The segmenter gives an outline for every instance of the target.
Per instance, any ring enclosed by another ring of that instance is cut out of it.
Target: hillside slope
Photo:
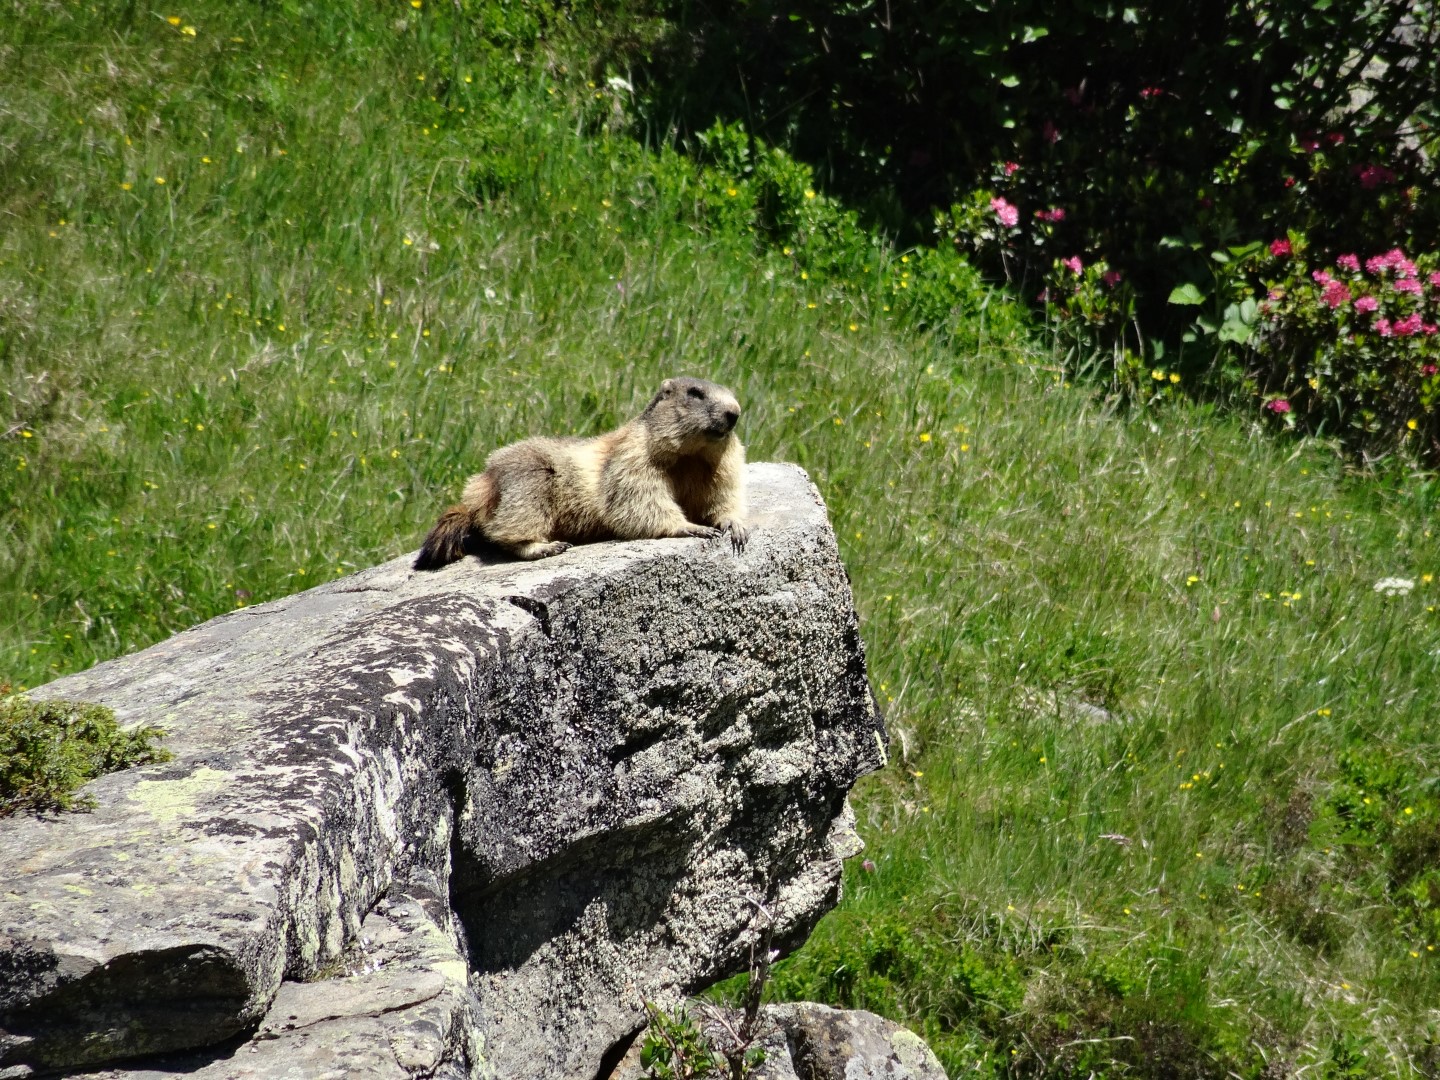
[[[792,162],[722,131],[696,160],[630,137],[625,82],[576,65],[584,45],[542,5],[211,3],[181,7],[20,5],[0,33],[8,81],[0,107],[0,680],[26,687],[149,643],[221,611],[273,597],[409,550],[491,446],[531,433],[599,432],[636,409],[665,374],[700,373],[737,389],[751,458],[801,462],[825,492],[853,579],[877,692],[896,737],[896,765],[863,785],[859,809],[869,862],[849,868],[849,897],[777,979],[780,991],[870,1008],[915,1024],[958,1076],[1435,1076],[1440,993],[1440,750],[1434,735],[1440,629],[1433,485],[1423,477],[1378,482],[1346,477],[1324,445],[1278,444],[1188,403],[1164,371],[1153,404],[1127,417],[1064,377],[1039,334],[960,263],[871,239]]]

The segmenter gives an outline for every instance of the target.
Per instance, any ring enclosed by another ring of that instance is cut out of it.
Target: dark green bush
[[[1280,376],[1336,343],[1279,331],[1254,335],[1264,294],[1236,299],[1229,249],[1252,250],[1293,233],[1304,238],[1318,267],[1348,252],[1364,258],[1398,248],[1413,258],[1440,248],[1434,125],[1440,117],[1440,18],[1431,0],[1210,0],[1197,4],[1076,0],[913,5],[654,0],[650,9],[670,18],[673,31],[643,51],[616,49],[611,63],[647,62],[640,91],[655,129],[684,136],[707,129],[716,117],[744,120],[755,135],[811,164],[822,186],[853,198],[897,232],[919,241],[938,223],[940,243],[970,250],[991,273],[1013,282],[1026,300],[1045,300],[1079,363],[1099,354],[1129,388],[1148,387],[1153,368],[1224,392],[1277,387]],[[1392,426],[1416,417],[1398,403],[1360,404],[1339,370],[1329,382],[1348,436],[1366,428],[1366,446],[1381,427],[1393,445],[1401,435]],[[1319,424],[1324,410],[1295,417]],[[1373,413],[1358,429],[1348,418]]]
[[[1303,423],[1308,429],[1334,432],[1355,448],[1376,455],[1407,448],[1417,456],[1440,462],[1440,284],[1440,253],[1427,253],[1411,261],[1400,249],[1368,256],[1346,253],[1313,262],[1305,239],[1297,233],[1237,259],[1223,283],[1230,288],[1225,310],[1240,318],[1236,333],[1248,347],[1244,355],[1263,401],[1261,409],[1284,424]]]
[[[152,727],[128,731],[119,728],[112,711],[104,706],[74,701],[35,701],[20,696],[0,697],[0,818],[18,813],[89,809],[94,803],[74,793],[86,782],[113,771],[170,759],[170,754],[152,743],[164,733]]]

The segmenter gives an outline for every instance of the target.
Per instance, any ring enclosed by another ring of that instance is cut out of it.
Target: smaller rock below
[[[843,1010],[807,1001],[766,1006],[758,1043],[767,1052],[763,1063],[749,1076],[754,1080],[946,1080],[946,1073],[934,1053],[918,1035],[894,1022],[864,1010]],[[642,1080],[646,1075],[638,1063],[644,1039],[643,1031],[606,1080]],[[691,1013],[702,1019],[707,1008],[697,1003]],[[732,1027],[738,1025],[738,1014],[726,1011]]]
[[[766,1012],[786,1034],[795,1074],[802,1080],[946,1080],[946,1073],[934,1053],[918,1035],[890,1020],[864,1010],[842,1010],[815,1003],[803,1002],[769,1006]]]
[[[311,982],[283,982],[270,1010],[252,1036],[239,1045],[174,1055],[90,1074],[93,1080],[168,1080],[181,1071],[193,1080],[405,1080],[420,1076],[438,1080],[494,1080],[485,1058],[475,1019],[479,1004],[467,984],[467,968],[443,920],[435,919],[430,890],[413,888],[386,899],[364,920],[361,933],[341,965]]]

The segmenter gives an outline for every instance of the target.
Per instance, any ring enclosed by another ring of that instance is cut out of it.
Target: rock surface
[[[864,1010],[839,1010],[815,1003],[801,1002],[767,1007],[767,1013],[786,1034],[793,1070],[800,1080],[946,1080],[946,1073],[933,1052],[918,1035],[891,1021]]]
[[[764,1059],[750,1074],[750,1080],[947,1080],[944,1068],[925,1042],[909,1029],[868,1011],[836,1009],[816,1003],[800,1002],[764,1006],[754,1044],[765,1051]],[[735,1045],[727,1039],[727,1027],[715,1022],[715,1009],[702,1003],[691,1003],[689,1013],[717,1049]],[[644,1039],[637,1039],[606,1080],[645,1080],[639,1059]],[[740,1028],[740,1013],[724,1009],[729,1030]]]
[[[870,694],[847,580],[818,495],[798,468],[757,464],[749,470],[756,529],[743,556],[724,543],[673,540],[587,545],[542,562],[485,565],[474,557],[435,573],[414,574],[406,557],[293,597],[237,612],[34,693],[110,704],[122,721],[163,726],[174,761],[106,776],[88,785],[94,813],[0,821],[0,1078],[111,1065],[106,1077],[197,1071],[203,1076],[434,1075],[590,1077],[643,1022],[643,1001],[689,993],[744,966],[757,899],[778,913],[777,945],[796,945],[837,898],[841,859],[859,848],[844,797],[857,777],[883,763],[885,735]]]

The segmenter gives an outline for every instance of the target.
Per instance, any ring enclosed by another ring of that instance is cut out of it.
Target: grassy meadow
[[[22,689],[141,647],[216,614],[292,592],[410,550],[490,447],[531,433],[598,433],[634,412],[665,374],[698,373],[736,388],[751,459],[801,462],[825,494],[856,592],[875,688],[891,726],[894,763],[855,792],[867,862],[851,861],[844,903],[776,974],[776,992],[881,1011],[923,1032],[955,1077],[1440,1077],[1440,559],[1434,479],[1400,469],[1356,476],[1323,443],[1280,442],[1185,395],[1162,371],[1150,405],[1121,412],[1097,387],[1068,377],[1043,330],[961,265],[887,248],[782,159],[692,158],[636,137],[624,84],[584,65],[584,35],[538,4],[187,2],[11,5],[0,35],[0,682]]]

